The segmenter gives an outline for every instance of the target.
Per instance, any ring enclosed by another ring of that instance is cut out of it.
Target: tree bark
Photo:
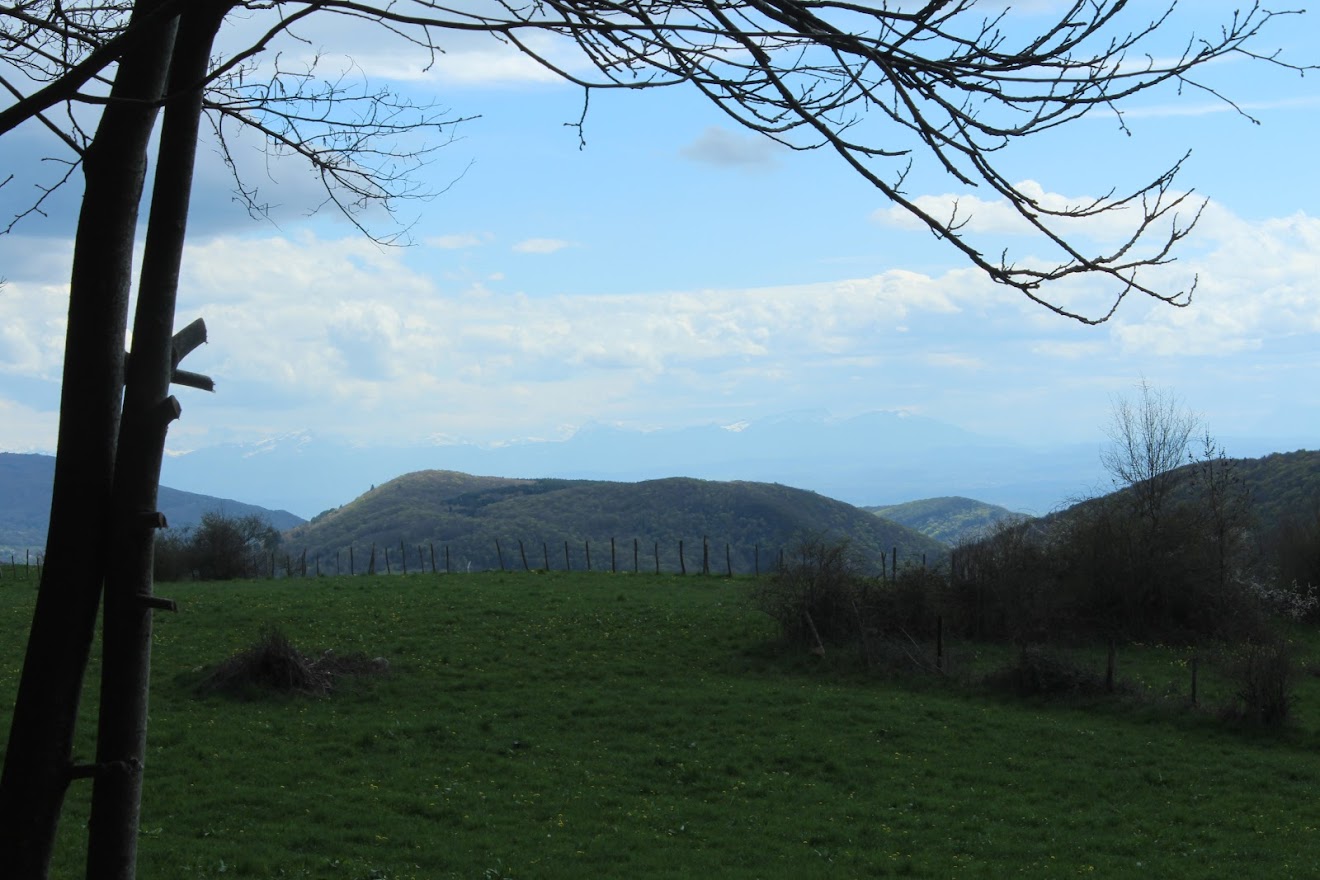
[[[96,763],[102,770],[95,776],[88,833],[87,880],[130,880],[134,877],[145,753],[150,673],[154,542],[160,519],[155,515],[164,445],[168,426],[181,412],[178,403],[169,393],[173,372],[185,351],[175,344],[173,330],[202,105],[202,90],[213,39],[226,7],[208,3],[192,6],[180,17],[170,70],[133,331],[133,349],[129,359],[114,478],[114,553],[108,561],[104,600],[103,657]]]
[[[173,20],[155,26],[155,32],[122,61],[91,145],[83,157],[85,185],[72,266],[56,465],[44,568],[13,715],[0,788],[0,862],[9,878],[42,878],[47,875],[64,795],[72,773],[71,756],[83,681],[93,636],[108,544],[110,502],[125,369],[124,346],[138,210],[146,174],[148,147],[165,81],[175,30]],[[133,18],[150,14],[159,0],[139,0]]]

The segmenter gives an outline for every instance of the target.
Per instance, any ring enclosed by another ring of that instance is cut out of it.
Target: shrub
[[[1236,685],[1235,704],[1226,709],[1226,714],[1265,727],[1278,727],[1283,725],[1290,715],[1292,704],[1292,688],[1295,672],[1291,651],[1283,639],[1276,639],[1264,642],[1249,642],[1238,651],[1231,664],[1231,673]]]
[[[986,678],[986,683],[993,688],[1008,691],[1019,696],[1091,696],[1109,691],[1104,676],[1088,670],[1065,658],[1045,651],[1037,646],[1027,646],[1020,651],[1014,661]]]

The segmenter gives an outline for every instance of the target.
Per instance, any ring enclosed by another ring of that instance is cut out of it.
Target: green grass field
[[[157,591],[180,602],[181,614],[158,614],[149,751],[139,861],[139,877],[514,878],[577,877],[1161,877],[1320,877],[1320,686],[1312,675],[1299,682],[1299,711],[1292,728],[1279,735],[1236,730],[1213,717],[1160,705],[1053,705],[976,695],[964,687],[886,682],[831,671],[835,659],[777,655],[772,624],[748,602],[746,582],[678,577],[522,573],[167,585]],[[193,695],[202,668],[222,660],[277,625],[302,649],[386,656],[389,676],[348,682],[334,697],[245,701]],[[0,590],[0,720],[6,732],[33,599],[32,585],[7,581]],[[67,803],[54,876],[81,876],[88,783],[79,782]],[[1185,688],[1179,653],[1152,648],[1123,659],[1153,695]],[[81,756],[90,757],[94,686]],[[1208,702],[1227,686],[1207,675]]]

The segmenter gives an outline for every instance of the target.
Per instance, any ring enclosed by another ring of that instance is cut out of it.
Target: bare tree
[[[180,358],[205,338],[199,326],[172,334],[195,145],[203,112],[224,145],[238,125],[258,133],[272,150],[303,158],[320,175],[330,204],[364,227],[364,209],[419,195],[412,172],[445,138],[449,116],[432,106],[415,106],[392,92],[322,76],[316,64],[291,69],[280,54],[310,17],[339,16],[387,31],[426,53],[439,52],[444,34],[477,32],[492,36],[584,90],[584,115],[592,91],[685,85],[699,91],[740,124],[797,150],[827,149],[990,277],[1058,313],[1090,324],[1102,321],[1133,291],[1175,305],[1187,305],[1193,289],[1161,290],[1146,271],[1167,263],[1200,214],[1199,204],[1173,186],[1181,159],[1143,184],[1078,204],[1054,206],[1011,182],[999,159],[1014,142],[1100,110],[1123,126],[1122,102],[1162,83],[1198,89],[1197,70],[1234,53],[1291,66],[1254,48],[1263,28],[1281,14],[1254,5],[1172,55],[1154,49],[1173,5],[1151,18],[1123,0],[1077,0],[1038,33],[1017,36],[1001,14],[984,15],[974,0],[874,6],[839,0],[549,0],[525,4],[504,0],[455,8],[428,0],[13,0],[0,6],[0,137],[22,125],[43,127],[65,151],[52,178],[37,182],[37,197],[13,219],[39,214],[51,193],[81,172],[84,188],[72,268],[57,460],[48,553],[0,782],[0,862],[13,877],[45,876],[65,787],[79,775],[94,778],[91,876],[133,877],[145,729],[151,610],[166,604],[151,595],[150,567],[161,444],[179,408],[168,386],[208,383],[177,368]],[[930,168],[1005,201],[1052,255],[1052,265],[985,255],[959,206],[938,217],[905,193],[904,182],[913,167]],[[103,706],[95,764],[75,768],[70,750],[103,581],[105,588]],[[133,253],[152,134],[162,109],[165,121],[147,237],[149,271],[142,272],[131,357],[124,356]],[[1082,276],[1097,278],[1108,292],[1108,305],[1088,315],[1050,294],[1051,286]],[[1133,219],[1124,240],[1097,256],[1076,225],[1120,212]],[[241,45],[213,47],[215,33],[236,12],[247,16],[258,36]],[[578,64],[562,65],[531,36],[548,36],[574,49]],[[240,193],[255,212],[263,207],[257,188],[240,181]],[[400,145],[419,130],[438,136],[420,146]],[[112,542],[127,561],[105,567]]]
[[[1138,514],[1156,531],[1169,496],[1177,482],[1176,469],[1188,463],[1192,437],[1203,430],[1200,418],[1188,410],[1179,398],[1170,391],[1153,387],[1144,378],[1139,385],[1136,399],[1119,398],[1114,401],[1110,422],[1106,430],[1111,442],[1101,453],[1102,463],[1118,488],[1127,491]]]

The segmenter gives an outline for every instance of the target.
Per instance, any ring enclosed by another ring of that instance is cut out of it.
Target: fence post
[[[565,571],[571,571],[571,565],[569,549],[569,542],[565,539],[564,545]]]
[[[589,573],[592,570],[589,544],[589,540],[584,540],[586,569]]]
[[[943,645],[943,628],[942,615],[937,615],[936,628],[936,669],[942,672],[944,669],[943,654],[944,656]]]
[[[709,561],[709,550],[708,537],[703,535],[703,551],[702,572],[703,576],[709,576],[710,572]]]
[[[897,576],[897,551],[896,547],[893,547],[891,557],[892,572],[893,572],[891,580],[896,582]]]
[[[639,571],[639,543],[637,538],[635,537],[633,542],[634,546],[634,572],[636,575]]]
[[[611,573],[617,573],[616,554],[616,542],[614,537],[612,536],[610,540],[611,554]]]
[[[446,574],[452,574],[452,571],[450,561],[450,549],[449,545],[445,545],[445,552]]]
[[[501,572],[505,571],[505,566],[500,545],[497,537],[495,543],[500,568]]]
[[[318,579],[321,575],[319,564],[319,551],[315,555],[315,574]]]
[[[654,541],[654,546],[655,571],[656,575],[660,575],[660,566],[658,546],[658,541]]]
[[[402,538],[400,542],[401,562],[402,572],[405,576],[408,573],[406,559],[406,547]]]
[[[759,577],[759,543],[754,548],[754,570],[755,576]]]
[[[524,571],[530,571],[525,552],[523,539],[519,539],[518,541],[521,559],[524,566]]]
[[[679,551],[680,571],[681,575],[686,576],[686,568],[684,554],[684,543],[683,539],[679,539]]]
[[[726,542],[726,559],[727,575],[729,578],[733,578],[733,573],[731,561],[731,556],[730,545]]]
[[[376,571],[375,563],[376,549],[375,543],[373,541],[371,548],[367,573],[369,575],[374,575]]]
[[[392,569],[389,554],[390,547],[386,545],[383,549],[384,555],[384,559],[387,570],[387,574],[392,574]]]
[[[550,570],[550,566],[548,558],[548,543],[543,540],[543,554],[545,570],[548,572]]]
[[[429,543],[430,555],[433,575],[437,573],[434,545],[433,541]]]

